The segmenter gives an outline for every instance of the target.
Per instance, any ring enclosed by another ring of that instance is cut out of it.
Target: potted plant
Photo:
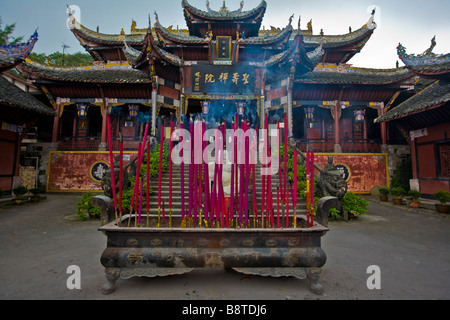
[[[343,197],[342,202],[342,211],[347,214],[348,218],[351,219],[355,219],[362,215],[366,214],[368,210],[369,201],[368,203],[365,199],[364,199],[351,192],[349,192]]]
[[[385,187],[381,187],[377,190],[379,190],[380,196],[380,201],[388,201],[388,196],[390,192],[391,191],[387,188]]]
[[[392,189],[391,187],[390,193],[392,194],[393,198],[393,203],[396,204],[401,205],[403,202],[403,198],[401,198],[405,195],[405,191],[403,187],[393,187]]]
[[[100,216],[100,210],[98,207],[94,207],[91,202],[92,199],[95,194],[91,193],[92,192],[87,192],[82,195],[82,199],[81,200],[76,202],[77,206],[77,216],[78,214],[80,220],[83,221],[87,219],[88,217],[93,218],[99,218]]]
[[[420,203],[419,199],[421,195],[421,192],[416,190],[410,190],[408,193],[408,194],[412,199],[410,203],[410,206],[414,208],[418,208],[420,207]]]
[[[445,204],[449,201],[450,201],[450,192],[449,192],[442,189],[437,192],[432,194],[439,200],[440,204],[435,204],[436,210],[440,213],[450,213],[450,206]]]
[[[42,199],[41,198],[39,195],[41,191],[41,188],[33,188],[29,190],[33,195],[31,198],[31,201],[34,202],[38,202]]]

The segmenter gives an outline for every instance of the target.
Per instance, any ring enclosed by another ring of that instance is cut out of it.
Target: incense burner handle
[[[316,221],[320,224],[325,227],[328,227],[328,221],[329,211],[331,208],[335,208],[339,209],[341,208],[341,204],[337,197],[322,197],[318,202],[317,206],[317,210],[315,220]]]
[[[92,199],[92,205],[97,207],[100,208],[101,216],[101,226],[103,226],[115,220],[114,206],[113,203],[112,199],[106,196],[100,195],[98,196],[94,196]]]

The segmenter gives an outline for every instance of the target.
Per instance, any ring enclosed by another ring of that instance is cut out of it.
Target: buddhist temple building
[[[82,46],[95,60],[93,65],[78,67],[55,67],[27,60],[16,67],[21,74],[44,93],[56,112],[51,141],[54,148],[53,156],[58,155],[49,161],[48,191],[82,191],[100,189],[98,182],[68,175],[64,183],[56,183],[54,176],[70,163],[74,163],[73,154],[84,154],[83,166],[91,168],[102,156],[106,160],[106,113],[111,112],[114,147],[117,151],[120,132],[124,140],[124,147],[132,156],[142,135],[143,124],[150,123],[151,134],[156,135],[160,123],[172,117],[177,125],[191,117],[202,117],[213,126],[215,122],[224,120],[230,123],[236,113],[249,120],[251,126],[261,128],[267,113],[269,125],[285,125],[301,149],[316,151],[318,164],[325,164],[327,156],[332,155],[348,176],[349,190],[368,194],[373,186],[388,185],[395,162],[390,145],[400,145],[410,150],[402,130],[386,117],[416,93],[420,68],[408,66],[389,69],[356,68],[351,65],[351,58],[358,54],[376,31],[375,12],[366,17],[360,28],[343,35],[332,35],[314,31],[312,21],[303,22],[299,16],[286,17],[286,25],[268,30],[261,27],[268,6],[265,0],[254,8],[246,9],[243,0],[239,8],[228,9],[224,0],[222,7],[215,10],[207,3],[205,10],[194,7],[186,0],[182,0],[181,5],[186,23],[186,29],[175,28],[160,20],[156,12],[146,28],[138,28],[133,20],[129,32],[106,34],[84,27],[69,13],[72,26],[71,30]],[[65,158],[66,163],[58,164],[56,160]],[[284,124],[284,113],[289,121]]]
[[[406,54],[406,48],[399,44],[398,49],[398,55],[409,71],[419,77],[424,84],[423,89],[413,96],[386,113],[382,116],[376,119],[376,123],[386,122],[399,127],[407,138],[410,145],[413,171],[413,178],[411,182],[411,188],[420,191],[425,194],[433,194],[441,189],[450,190],[450,82],[450,54],[433,54],[433,49],[436,44],[435,38],[433,38],[430,47],[422,55]]]
[[[35,32],[26,43],[22,43],[13,45],[8,44],[0,45],[0,141],[0,188],[3,194],[11,194],[12,190],[16,187],[23,184],[20,178],[20,160],[22,142],[27,134],[27,127],[33,126],[39,119],[46,118],[50,119],[56,116],[56,112],[50,107],[41,101],[35,98],[31,93],[35,89],[24,81],[19,75],[9,71],[25,60],[27,56],[31,53],[38,38],[37,32]],[[37,187],[36,182],[30,187]]]

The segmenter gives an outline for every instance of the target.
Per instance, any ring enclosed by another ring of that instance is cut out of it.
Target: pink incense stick
[[[197,215],[197,190],[198,186],[197,181],[197,171],[198,167],[194,157],[194,161],[192,165],[193,167],[193,185],[189,186],[192,190],[192,194],[193,200],[192,198],[193,203],[192,206],[194,219],[193,221],[193,225],[194,229],[196,227]],[[193,148],[193,149],[195,153],[195,149],[199,147],[196,144],[196,131],[195,127],[192,133],[191,131]]]
[[[264,228],[264,218],[265,198],[265,194],[266,190],[265,189],[266,173],[266,169],[267,149],[267,133],[266,135],[267,129],[267,120],[268,122],[267,114],[265,114],[264,127],[262,139],[263,139],[263,149],[262,153],[263,161],[262,167],[263,167],[262,181],[262,185],[261,210],[261,218],[262,228]]]
[[[289,228],[289,193],[286,189],[285,196],[286,194],[286,228]]]
[[[231,135],[231,178],[230,185],[230,211],[231,219],[234,219],[234,180],[235,160],[234,162],[235,154],[235,149],[234,151],[235,146],[234,129],[235,129],[234,118],[231,125],[232,134]]]
[[[182,134],[179,138],[179,142],[181,145],[180,158],[181,156],[180,171],[180,175],[181,195],[181,211],[182,219],[184,219],[185,215],[185,203],[184,184],[184,156],[183,152],[184,146],[184,138]],[[183,130],[184,128],[184,123],[180,121],[180,129]]]
[[[123,190],[123,138],[121,132],[120,134],[120,142],[119,161],[119,208],[120,218],[122,215],[122,210]]]
[[[115,173],[114,170],[114,161],[112,143],[111,127],[110,118],[110,113],[108,110],[107,115],[107,122],[108,142],[109,151],[110,165],[111,179],[112,185],[112,189],[114,205],[114,211],[116,211],[117,202],[116,197]],[[117,212],[116,214],[116,220],[117,218]]]
[[[173,165],[172,158],[172,153],[173,145],[172,136],[174,128],[174,123],[172,119],[171,121],[170,134],[169,151],[170,155],[169,160],[169,210],[173,209],[172,208],[172,170]]]
[[[138,225],[140,225],[141,217],[142,206],[143,190],[143,179],[141,179],[140,192],[140,197],[139,206],[138,210],[139,208],[138,221]]]
[[[208,220],[209,214],[209,185],[208,162],[202,160],[203,166],[204,172],[203,176],[204,184],[204,214],[205,220],[209,221]],[[202,137],[206,136],[205,135],[206,129],[206,124],[203,120],[202,127]],[[202,150],[202,158],[203,160],[203,154],[206,147],[206,141],[203,141]]]
[[[288,125],[287,113],[285,113],[284,116],[284,159],[283,178],[283,192],[285,195],[287,186],[286,184],[287,164],[287,150],[288,146],[287,145]]]
[[[293,198],[294,203],[294,207],[296,207],[297,201],[297,151],[295,148],[293,154],[294,170],[293,174],[294,192],[294,200]]]
[[[306,158],[306,174],[307,182],[306,197],[306,201],[307,219],[307,227],[309,227],[309,207],[310,196],[308,188],[308,184],[310,177],[310,170],[309,172],[310,166],[309,167],[310,159],[310,153],[311,152],[307,151]]]
[[[191,219],[192,216],[193,202],[193,173],[193,141],[192,137],[194,133],[193,132],[193,122],[191,117],[190,119],[189,129],[190,135],[190,152],[189,173],[189,183],[188,188],[189,192],[188,205],[188,215]]]
[[[279,199],[280,195],[280,191],[278,187],[277,189],[277,228],[280,228],[280,203]]]
[[[278,147],[278,169],[279,183],[279,187],[283,190],[282,178],[281,163],[281,155],[280,157],[281,149],[281,139],[280,128],[280,124],[278,120],[277,122],[277,129]],[[283,195],[283,193],[280,194]]]
[[[147,164],[146,177],[146,205],[147,219],[148,219],[149,207],[149,193],[150,175],[150,141],[147,141],[147,155],[146,160]],[[148,224],[148,220],[147,221]]]
[[[311,177],[311,181],[310,185],[311,191],[311,228],[313,225],[314,207],[314,152],[311,152],[311,167],[310,171]]]
[[[164,125],[165,124],[161,123],[160,143],[159,158],[159,168],[158,187],[158,210],[162,209],[161,208],[161,202],[162,192],[161,188],[162,184],[161,180],[162,174],[162,157],[163,153],[164,133]]]
[[[245,151],[245,170],[246,174],[245,181],[245,198],[244,202],[245,206],[244,205],[245,223],[246,228],[248,225],[248,201],[249,181],[250,176],[249,155],[249,138],[247,134],[248,130],[247,124],[245,119],[244,123],[244,127]]]

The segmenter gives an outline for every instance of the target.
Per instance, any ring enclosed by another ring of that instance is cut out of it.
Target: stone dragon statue
[[[344,197],[347,192],[348,188],[347,182],[343,178],[341,172],[334,167],[333,162],[333,157],[328,157],[328,162],[324,168],[320,168],[316,163],[314,166],[320,173],[318,180],[318,184],[322,197],[329,197],[327,196],[337,197],[339,201]],[[295,151],[293,152],[297,151],[300,156],[302,164],[306,164],[306,155],[297,147],[294,139],[290,138],[287,146]]]

